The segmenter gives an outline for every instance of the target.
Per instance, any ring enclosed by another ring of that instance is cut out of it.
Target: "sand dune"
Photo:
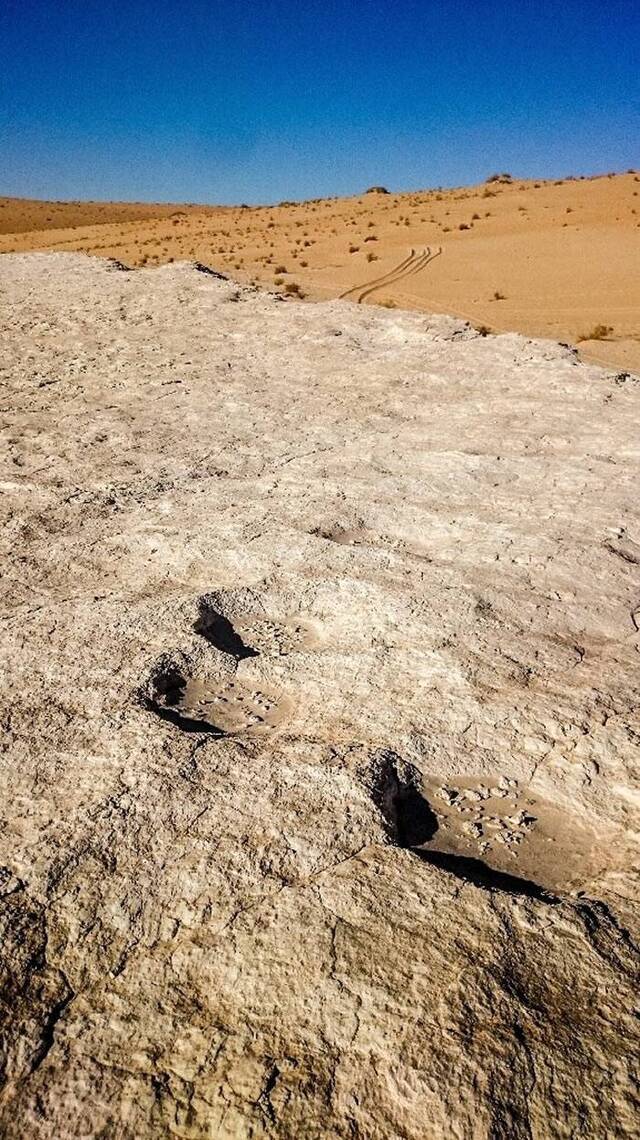
[[[241,281],[317,300],[342,296],[352,300],[461,316],[496,331],[508,330],[579,344],[582,356],[619,368],[640,371],[640,176],[633,172],[580,180],[489,182],[474,187],[406,193],[365,193],[357,197],[282,204],[274,207],[220,207],[107,203],[46,203],[0,199],[0,252],[36,250],[82,251],[113,257],[133,266],[159,265],[172,260],[193,259],[218,268]]]

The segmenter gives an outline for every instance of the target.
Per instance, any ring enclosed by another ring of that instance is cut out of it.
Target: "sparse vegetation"
[[[613,332],[613,327],[602,323],[598,323],[587,333],[578,337],[578,341],[598,341],[607,340]]]
[[[504,275],[490,244],[482,252],[483,267],[480,282],[468,280],[462,266],[455,266],[456,248],[461,258],[473,247],[477,222],[493,218],[491,227],[478,227],[478,234],[495,234],[497,259],[502,234],[516,233],[535,258],[540,228],[534,221],[545,221],[544,229],[583,229],[586,243],[591,228],[603,218],[622,232],[611,241],[624,241],[623,226],[631,237],[640,232],[639,183],[637,171],[610,180],[606,174],[578,184],[576,179],[525,181],[492,174],[485,185],[377,196],[378,186],[358,197],[295,204],[287,208],[162,206],[113,203],[20,203],[16,200],[0,199],[0,225],[4,250],[49,247],[82,250],[148,268],[175,260],[200,259],[246,281],[257,272],[264,287],[283,292],[288,281],[297,278],[306,286],[320,267],[324,289],[332,284],[331,272],[336,268],[336,291],[349,283],[349,264],[351,283],[377,276],[377,260],[391,270],[405,258],[406,246],[440,239],[446,259],[411,280],[417,300],[431,297],[464,310],[478,284],[473,300],[486,297],[481,319],[507,311],[495,306],[517,294],[517,309],[513,315],[514,327],[527,324],[526,308],[531,298],[526,288],[495,289],[491,278]],[[610,316],[604,286],[601,293],[594,277],[593,308],[574,325],[562,316],[558,330],[567,340],[590,340],[603,361],[612,350],[605,342],[623,340],[634,353],[635,325],[620,321],[616,332],[602,321],[599,328],[593,316],[601,311]],[[444,242],[452,233],[465,234],[465,243]],[[563,253],[570,261],[579,255],[569,243]],[[314,274],[306,274],[311,247],[314,251]],[[542,259],[553,256],[552,247],[540,247]],[[50,227],[71,231],[52,239]],[[547,317],[548,335],[556,335],[555,325]],[[453,273],[439,273],[451,260]],[[543,197],[532,193],[544,187]],[[398,236],[397,229],[413,231]],[[486,198],[496,199],[490,209]],[[294,263],[289,270],[285,258]]]

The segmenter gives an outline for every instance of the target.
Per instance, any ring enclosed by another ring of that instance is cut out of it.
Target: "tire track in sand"
[[[368,282],[351,287],[343,293],[339,295],[339,299],[345,299],[354,294],[358,294],[362,291],[370,287],[375,287],[383,285],[391,277],[410,267],[415,261],[417,255],[415,250],[411,248],[407,257],[396,266],[383,275]],[[358,297],[357,303],[360,302]]]
[[[421,251],[411,248],[407,257],[385,274],[368,282],[351,287],[340,295],[340,299],[352,299],[359,304],[379,289],[392,285],[417,273],[426,266],[429,262],[442,253],[442,248],[433,249],[426,247]]]

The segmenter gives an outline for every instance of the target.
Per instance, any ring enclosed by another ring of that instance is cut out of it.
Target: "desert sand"
[[[571,347],[514,333],[483,335],[466,319],[418,310],[463,297],[463,266],[477,270],[478,315],[517,312],[522,264],[475,261],[472,249],[516,250],[519,195],[539,211],[570,193],[581,226],[638,239],[628,222],[588,222],[592,202],[634,193],[631,178],[537,189],[506,187],[485,203],[495,217],[444,238],[426,207],[419,240],[384,215],[386,196],[351,204],[355,245],[375,210],[379,275],[407,259],[376,296],[417,311],[332,299],[307,305],[179,263],[127,272],[116,262],[69,252],[10,254],[1,258],[3,473],[1,848],[0,1131],[7,1137],[230,1138],[598,1138],[636,1135],[638,786],[640,601],[639,382],[628,370],[583,363]],[[344,202],[270,211],[311,242],[287,267],[313,295],[348,290],[368,277],[365,252],[344,256],[344,236],[318,236],[320,219]],[[567,303],[583,321],[611,321],[620,297],[599,279],[593,254]],[[129,262],[143,223],[135,219],[82,227],[87,238],[48,231],[61,247],[87,240]],[[228,265],[199,214],[176,219],[189,255]],[[562,238],[540,222],[539,248],[579,257],[573,220]],[[242,249],[257,260],[259,211],[247,211]],[[630,337],[595,346],[616,356],[635,344],[619,313],[614,327]],[[631,271],[621,236],[608,285]],[[542,293],[536,328],[564,319]],[[475,199],[432,204],[469,218]],[[168,223],[145,221],[154,251]],[[503,289],[510,300],[491,303],[488,289]]]
[[[369,192],[355,197],[248,208],[95,203],[47,203],[0,198],[0,253],[41,249],[86,252],[116,258],[133,267],[189,259],[200,261],[249,283],[300,293],[313,300],[331,298],[361,286],[349,295],[369,303],[458,315],[477,325],[578,344],[582,357],[622,369],[640,370],[640,174],[633,173],[551,181],[497,180],[472,187],[404,193]]]

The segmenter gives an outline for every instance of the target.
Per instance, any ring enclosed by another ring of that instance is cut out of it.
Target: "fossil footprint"
[[[290,699],[276,690],[261,684],[259,688],[246,685],[236,679],[213,681],[197,678],[186,678],[174,670],[170,676],[168,671],[157,674],[152,683],[148,703],[158,715],[190,731],[213,731],[220,735],[259,734],[272,730],[284,720],[292,707]]]

